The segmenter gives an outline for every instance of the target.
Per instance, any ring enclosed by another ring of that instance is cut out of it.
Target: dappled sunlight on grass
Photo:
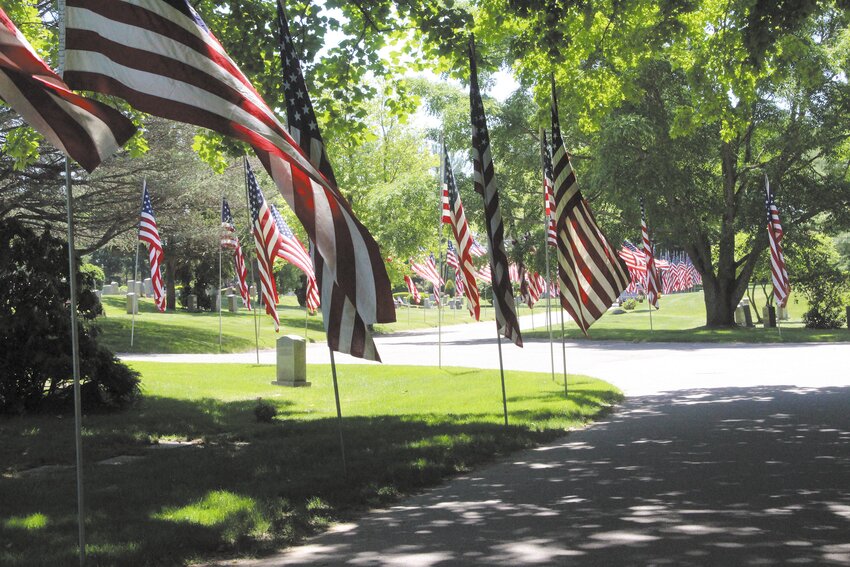
[[[39,530],[47,527],[49,522],[46,515],[39,513],[35,513],[24,517],[10,517],[4,521],[4,526],[9,529]]]
[[[543,374],[512,372],[508,374],[510,428],[503,427],[499,371],[377,366],[342,366],[338,368],[348,475],[343,476],[330,367],[319,365],[308,367],[309,389],[273,387],[274,366],[132,363],[141,373],[145,396],[138,406],[120,414],[84,416],[88,524],[94,564],[122,565],[181,564],[217,553],[259,553],[288,544],[363,507],[386,505],[398,496],[437,483],[446,476],[465,472],[500,455],[556,438],[620,401],[622,395],[610,385],[585,377],[570,376],[571,399],[564,401],[563,386]],[[73,465],[72,420],[47,416],[0,421],[0,459],[5,477],[0,480],[0,502],[14,525],[0,521],[0,539],[12,544],[0,553],[0,563],[16,567],[72,563],[76,536],[73,467],[43,475],[20,474],[24,470],[46,464]],[[279,410],[273,424],[257,423],[253,411],[259,397]],[[23,530],[19,525],[36,513],[50,519],[47,529]],[[123,465],[100,465],[96,462],[120,455],[143,457]],[[156,443],[163,439],[182,440],[187,443]]]

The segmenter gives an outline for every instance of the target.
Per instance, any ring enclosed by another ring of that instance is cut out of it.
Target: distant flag
[[[307,281],[306,297],[309,311],[315,311],[320,303],[312,260],[304,246],[291,229],[280,214],[276,207],[272,204],[270,209],[282,241],[277,253],[279,257],[294,265],[305,274]]]
[[[411,297],[411,301],[415,303],[420,303],[421,299],[421,296],[412,279],[409,275],[405,275],[404,280],[408,289],[408,291]]]
[[[492,282],[492,273],[490,265],[485,265],[479,270],[476,277],[486,283],[491,284]]]
[[[533,304],[529,287],[528,274],[524,264],[520,263],[518,269],[518,277],[520,285],[520,298],[531,308]]]
[[[221,219],[222,223],[220,240],[222,248],[233,250],[234,252],[235,269],[239,283],[240,295],[244,305],[247,309],[251,309],[250,291],[247,282],[247,271],[241,246],[237,235],[233,218],[227,200],[223,198]]]
[[[451,220],[449,198],[449,190],[444,180],[441,184],[441,222],[444,224],[451,224]],[[447,159],[444,164],[446,168],[451,167]]]
[[[470,252],[473,257],[482,257],[487,256],[488,253],[486,248],[479,243],[475,237],[473,237],[472,242],[470,249]]]
[[[553,247],[557,247],[557,232],[555,219],[552,215],[553,210],[552,203],[554,191],[554,178],[551,154],[551,148],[546,138],[545,132],[543,132],[542,142],[544,146],[541,148],[543,159],[544,204],[547,226],[547,244]]]
[[[447,150],[444,145],[443,151],[444,173],[443,185],[447,194],[449,209],[449,220],[455,240],[458,244],[458,249],[456,254],[453,245],[449,242],[449,251],[454,254],[457,287],[468,299],[471,312],[476,321],[480,318],[480,295],[475,278],[475,268],[472,260],[473,256],[472,251],[474,244],[474,239],[468,225],[459,191],[453,173]],[[450,261],[447,257],[447,262],[451,265]]]
[[[790,281],[788,276],[781,243],[784,233],[780,222],[779,213],[769,186],[769,179],[765,173],[765,180],[767,223],[770,250],[771,270],[774,295],[777,306],[786,307],[790,291]]]
[[[659,275],[655,265],[654,255],[654,251],[648,228],[644,203],[642,197],[640,201],[641,211],[641,225],[643,245],[643,250],[645,257],[647,277],[646,292],[649,303],[654,307],[658,308],[659,291],[661,287]]]
[[[67,85],[40,57],[0,7],[0,98],[10,105],[31,126],[56,148],[65,153],[90,172],[132,137],[136,129],[130,120],[114,109],[100,102],[74,94]]]
[[[561,303],[586,335],[590,326],[606,312],[608,308],[628,286],[629,278],[627,268],[611,247],[598,226],[586,200],[582,196],[561,135],[554,78],[552,77],[552,122],[554,181],[558,240],[558,275],[561,293]]]
[[[282,239],[277,227],[272,213],[256,180],[246,157],[245,164],[248,189],[248,199],[252,222],[252,231],[256,248],[256,254],[258,263],[262,302],[265,306],[266,313],[272,317],[275,325],[275,332],[279,331],[279,319],[276,309],[276,305],[279,300],[273,268],[274,259],[278,257],[282,243]]]
[[[510,263],[509,266],[509,278],[512,284],[521,284],[521,279],[519,267],[516,263]]]
[[[440,288],[445,284],[437,269],[433,254],[427,257],[422,263],[418,263],[411,261],[411,267],[415,273],[427,281],[433,284],[436,293],[439,293]]]
[[[508,264],[504,243],[504,228],[499,203],[499,196],[494,173],[489,134],[478,82],[474,40],[470,38],[469,48],[470,66],[470,97],[472,132],[472,150],[475,190],[484,198],[484,210],[487,229],[489,254],[492,271],[493,302],[498,332],[518,346],[523,344],[514,302],[513,292],[508,272]]]
[[[450,241],[447,247],[446,260],[446,264],[450,267],[456,270],[458,269],[460,265],[458,257],[453,245]]]
[[[143,202],[140,215],[139,232],[138,239],[148,245],[151,274],[151,280],[154,294],[155,304],[160,312],[164,312],[166,307],[166,300],[160,268],[163,255],[163,248],[146,183],[143,184]]]

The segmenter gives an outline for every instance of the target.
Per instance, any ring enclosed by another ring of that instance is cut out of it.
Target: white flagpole
[[[138,237],[138,232],[137,230],[136,248],[134,270],[134,282],[138,282],[138,266],[139,258],[140,240]],[[138,298],[135,297],[137,303],[132,310],[131,333],[130,347],[133,348],[134,342],[134,331],[136,314],[138,302]],[[146,187],[146,176],[143,181],[143,190],[141,196],[140,212],[144,205],[144,195]],[[134,288],[133,292],[135,293],[136,289]],[[139,223],[139,230],[140,228],[140,221]]]
[[[438,255],[439,260],[438,265],[438,277],[442,278],[443,267],[442,236],[443,232],[442,207],[443,186],[445,178],[445,145],[442,133],[440,139],[440,170],[438,184],[438,220],[439,224]],[[435,285],[434,290],[437,301],[438,315],[438,367],[442,369],[442,303],[440,293],[439,286]]]
[[[554,349],[553,341],[552,326],[551,295],[549,289],[551,285],[548,234],[551,221],[551,215],[546,215],[544,210],[544,227],[543,238],[545,254],[546,274],[546,298],[547,324],[550,346],[551,377],[555,381]],[[544,180],[545,185],[545,158],[544,153],[546,150],[544,143],[544,129],[541,127],[539,131],[539,135],[541,151],[541,156]]]
[[[338,429],[340,444],[343,472],[344,476],[347,476],[347,465],[345,453],[345,446],[343,432],[343,423],[341,413],[341,409],[338,386],[337,373],[333,351],[333,349],[329,347],[330,357],[336,408],[338,421]]]
[[[222,277],[222,257],[221,234],[221,226],[219,232],[218,244],[219,258],[219,269],[218,294],[217,298],[219,315],[219,351],[221,354],[222,348],[222,303],[221,299]],[[224,197],[222,193],[220,205],[220,211],[223,211]]]
[[[257,284],[254,266],[254,264],[249,253],[248,258],[251,268],[251,275],[252,283],[258,293],[257,301],[253,306],[253,314],[255,335],[256,363],[260,365],[259,352],[259,332],[257,316],[257,312],[258,306],[262,305],[260,288]],[[248,186],[248,166],[247,155],[243,160],[243,165],[245,180],[246,202],[246,208],[249,220],[249,233],[253,240],[253,229],[254,225],[251,210]]]
[[[77,271],[75,252],[74,209],[70,162],[66,155],[65,162],[65,179],[69,272],[69,291],[73,382],[75,429],[76,477],[78,520],[79,565],[84,567],[86,559],[83,468],[81,426],[80,358],[77,313],[78,300],[76,275]],[[59,33],[60,37],[59,60],[59,77],[64,76],[65,54],[65,0],[59,0]]]
[[[504,426],[508,427],[508,414],[506,396],[506,392],[504,370],[501,341],[501,337],[498,328],[498,321],[497,324],[497,339],[499,356],[500,368],[501,385],[503,401],[504,422]]]

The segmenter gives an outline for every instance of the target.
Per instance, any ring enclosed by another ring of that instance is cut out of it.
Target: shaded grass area
[[[511,427],[502,427],[500,380],[497,371],[376,366],[341,366],[339,375],[348,475],[343,475],[330,369],[326,366],[309,366],[310,388],[288,389],[269,385],[276,371],[270,366],[132,363],[142,374],[146,396],[139,407],[118,415],[89,415],[84,418],[84,441],[87,527],[91,565],[179,565],[210,557],[263,554],[371,506],[376,506],[512,451],[553,439],[599,414],[621,399],[621,393],[608,383],[581,376],[570,376],[570,400],[564,401],[562,384],[552,382],[546,374],[510,372],[506,376]],[[0,564],[13,566],[74,565],[76,546],[73,423],[68,417],[36,416],[0,420],[0,503]],[[280,413],[273,424],[257,423],[252,412],[258,397],[274,405]],[[145,457],[122,466],[95,463],[118,454]],[[177,439],[197,441],[193,445],[165,450],[151,443]],[[68,466],[41,474],[20,474],[23,470],[42,465]]]
[[[652,330],[650,330],[650,317],[646,302],[639,303],[636,310],[618,314],[610,310],[590,328],[589,336],[585,337],[574,322],[566,322],[564,336],[571,340],[608,340],[634,342],[707,342],[711,343],[730,342],[761,343],[834,342],[850,341],[850,332],[847,328],[825,330],[805,328],[801,318],[807,307],[803,301],[795,300],[793,294],[789,304],[790,321],[780,321],[781,329],[765,329],[761,324],[751,328],[743,327],[718,329],[705,327],[705,312],[702,291],[667,295],[660,300],[661,308],[652,312]],[[523,332],[524,338],[548,339],[548,332],[544,327],[538,326],[533,330]],[[561,338],[561,330],[558,324],[553,330],[553,336]]]

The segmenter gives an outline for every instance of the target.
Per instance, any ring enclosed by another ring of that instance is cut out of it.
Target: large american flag
[[[544,202],[545,214],[547,229],[547,244],[553,247],[557,247],[557,232],[555,219],[552,215],[552,202],[554,190],[554,178],[550,147],[545,132],[542,132],[541,143],[542,141],[541,151],[543,167]]]
[[[247,271],[241,246],[237,235],[233,218],[227,200],[223,198],[222,207],[221,220],[222,224],[220,241],[222,248],[233,250],[234,254],[235,269],[239,283],[240,295],[245,307],[250,310],[251,308],[250,290],[247,281]]]
[[[765,173],[765,180],[767,224],[770,250],[771,270],[774,295],[777,306],[786,307],[790,291],[790,281],[788,276],[781,243],[784,233],[780,222],[779,213],[769,186],[769,179]]]
[[[306,303],[309,310],[314,311],[320,306],[320,302],[313,264],[309,254],[301,242],[293,232],[274,205],[269,205],[281,238],[281,244],[278,250],[278,256],[291,263],[302,271],[307,278],[306,295]]]
[[[39,56],[0,7],[0,97],[49,142],[91,172],[130,138],[136,130],[131,121],[116,110],[102,103],[74,94],[67,85]]]
[[[459,191],[453,173],[447,149],[444,145],[443,150],[444,174],[443,187],[448,199],[449,215],[449,220],[455,240],[458,244],[458,252],[455,264],[457,288],[468,298],[471,312],[477,321],[480,317],[480,296],[475,277],[475,269],[472,259],[472,249],[474,240],[468,225]],[[454,247],[449,241],[449,250],[454,251]]]
[[[279,319],[276,309],[276,305],[279,299],[273,267],[274,260],[278,257],[282,239],[276,225],[274,217],[257,182],[247,158],[245,158],[245,166],[249,208],[252,221],[252,232],[255,244],[260,283],[262,302],[265,306],[266,313],[272,317],[275,327],[275,332],[279,331]]]
[[[580,192],[560,130],[554,76],[552,82],[552,124],[554,183],[558,239],[558,275],[561,293],[561,303],[586,335],[589,326],[603,315],[629,284],[629,276],[626,266],[611,247],[598,226],[588,204]]]
[[[470,95],[472,138],[472,151],[475,189],[483,198],[492,273],[493,301],[498,332],[518,346],[522,346],[522,339],[515,307],[512,286],[509,279],[507,259],[504,244],[504,228],[499,205],[499,195],[495,180],[488,128],[478,83],[474,39],[471,37],[469,45],[470,69]]]
[[[322,307],[324,324],[329,347],[337,351],[372,360],[380,360],[368,324],[395,321],[395,310],[388,277],[378,246],[352,213],[351,220],[343,222],[341,228],[350,228],[350,222],[356,229],[347,233],[338,229],[334,241],[330,241],[339,256],[335,261],[344,269],[334,272],[331,261],[316,253],[316,246],[311,248]],[[295,50],[283,8],[278,1],[277,10],[280,37],[283,83],[289,132],[311,162],[324,176],[339,202],[336,206],[350,212],[350,206],[338,190],[335,176],[327,154],[297,54]],[[339,217],[332,207],[322,208],[323,213]],[[322,241],[313,241],[321,253]],[[332,234],[319,237],[331,238]],[[356,289],[357,294],[352,294],[352,289]]]
[[[327,175],[315,165],[324,153],[317,137],[295,140],[287,131],[241,71],[236,66],[187,0],[68,0],[67,5],[67,82],[74,87],[119,96],[144,112],[212,129],[250,144],[315,245],[316,257],[323,260],[321,269],[316,270],[319,285],[327,284],[329,295],[336,284],[344,298],[328,301],[322,288],[324,308],[342,314],[356,314],[364,324],[395,321],[395,313],[390,284],[377,243],[354,215],[350,206]],[[333,327],[329,333],[329,343],[333,349],[346,341],[335,335]]]
[[[160,268],[163,255],[163,249],[150,197],[145,182],[143,186],[143,195],[138,239],[148,245],[152,284],[156,306],[160,312],[164,312],[166,307],[166,300]]]
[[[643,245],[643,250],[645,258],[647,277],[646,292],[649,303],[654,307],[658,308],[659,291],[661,287],[659,274],[655,264],[653,243],[650,238],[643,199],[640,200],[641,212],[641,226]]]

